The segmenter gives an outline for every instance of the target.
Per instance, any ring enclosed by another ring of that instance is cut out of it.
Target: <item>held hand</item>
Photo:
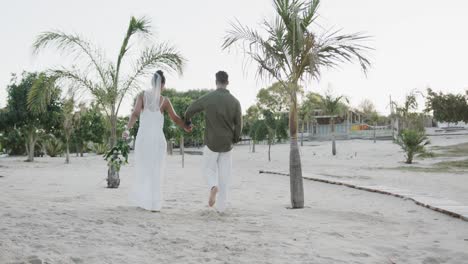
[[[126,130],[122,133],[122,138],[125,140],[127,140],[129,136],[129,132],[130,131]]]
[[[188,133],[191,133],[193,129],[193,125],[187,126],[186,124],[184,127],[184,131]]]

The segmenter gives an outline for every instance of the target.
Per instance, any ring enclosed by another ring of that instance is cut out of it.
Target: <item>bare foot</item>
[[[213,187],[212,188],[210,192],[209,203],[210,208],[211,207],[213,207],[216,202],[216,196],[218,191],[218,187],[217,186],[215,186]]]

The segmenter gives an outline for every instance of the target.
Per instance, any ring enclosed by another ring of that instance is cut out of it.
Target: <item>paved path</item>
[[[358,185],[350,181],[334,181],[319,177],[309,177],[305,176],[302,178],[309,180],[331,184],[340,185],[356,189],[388,195],[414,201],[418,205],[449,215],[453,217],[468,221],[468,205],[459,204],[461,203],[441,197],[418,193],[407,190],[385,186],[371,185]],[[266,171],[261,170],[260,173],[273,174],[286,176],[290,175],[286,173]]]

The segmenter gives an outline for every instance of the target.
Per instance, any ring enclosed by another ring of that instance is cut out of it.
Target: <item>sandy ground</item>
[[[412,202],[383,195],[309,181],[304,181],[306,208],[302,210],[289,210],[289,178],[282,176],[258,174],[259,169],[286,170],[288,145],[275,145],[273,149],[273,161],[268,163],[264,145],[257,147],[258,153],[249,153],[249,146],[236,147],[234,157],[234,176],[232,184],[230,209],[222,216],[207,207],[208,192],[199,168],[202,156],[191,155],[186,157],[186,166],[182,170],[178,154],[168,158],[168,172],[165,178],[165,205],[161,213],[152,213],[138,209],[129,204],[127,198],[132,178],[132,163],[123,169],[121,188],[113,190],[105,188],[105,164],[100,157],[92,156],[72,159],[72,164],[65,165],[62,158],[41,158],[32,164],[22,162],[19,158],[0,158],[0,197],[0,263],[165,263],[422,263],[426,264],[445,263],[468,263],[468,223],[418,206]],[[338,145],[339,155],[331,158],[328,142],[310,142],[302,149],[305,174],[329,174],[337,177],[416,186],[425,190],[446,194],[453,188],[453,200],[466,200],[466,175],[445,175],[439,190],[436,183],[427,182],[442,175],[407,174],[398,170],[372,169],[368,167],[400,166],[401,156],[389,153],[399,149],[388,142],[379,142],[339,141]],[[350,157],[353,152],[358,152],[357,157]],[[376,151],[364,150],[371,147]]]
[[[468,170],[458,169],[440,171],[431,169],[438,167],[434,165],[439,162],[458,160],[468,160],[468,152],[455,157],[448,157],[444,156],[424,159],[416,158],[413,165],[408,165],[404,163],[405,158],[400,146],[390,141],[379,141],[375,142],[367,140],[349,140],[345,141],[337,141],[337,156],[331,155],[331,142],[326,141],[320,142],[315,141],[304,142],[304,146],[301,150],[304,176],[308,176],[339,181],[346,181],[361,185],[371,185],[392,187],[411,191],[420,194],[426,194],[453,200],[468,206]],[[256,146],[256,153],[252,155],[259,162],[258,169],[270,170],[288,173],[288,157],[289,153],[287,145],[272,145],[272,162],[267,163],[267,146]],[[468,135],[456,135],[452,136],[437,136],[429,137],[431,143],[428,148],[439,154],[437,147],[457,145],[468,142]],[[416,168],[421,170],[412,170]]]

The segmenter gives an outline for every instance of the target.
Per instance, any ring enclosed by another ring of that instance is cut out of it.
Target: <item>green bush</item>
[[[64,150],[64,144],[58,139],[54,137],[52,137],[46,141],[44,146],[45,146],[46,153],[51,157],[56,157],[62,154]]]
[[[24,155],[26,152],[24,141],[23,137],[18,129],[14,129],[4,133],[2,137],[0,137],[0,141],[2,146],[1,152],[4,149],[6,149],[7,154],[12,155]]]
[[[104,143],[91,143],[89,146],[89,147],[92,151],[98,155],[102,155],[106,153],[109,149],[108,145]]]
[[[427,152],[425,146],[430,143],[424,131],[412,130],[409,129],[401,131],[398,137],[397,143],[401,146],[404,151],[406,155],[406,163],[412,164],[414,156],[417,154],[423,154]]]

